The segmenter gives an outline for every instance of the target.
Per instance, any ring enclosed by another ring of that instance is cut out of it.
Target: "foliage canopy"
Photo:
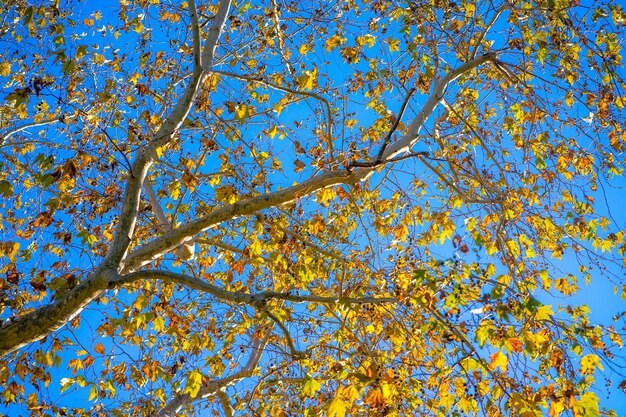
[[[609,381],[620,381],[621,329],[591,322],[589,308],[571,299],[588,281],[610,280],[621,297],[626,238],[613,214],[624,165],[624,71],[621,52],[626,14],[618,2],[579,4],[578,0],[432,1],[210,1],[122,0],[111,2],[13,0],[0,2],[2,101],[0,105],[1,220],[0,265],[0,380],[5,405],[23,415],[192,416],[208,408],[218,415],[323,416],[365,415],[598,416],[603,409],[598,395],[602,369],[612,372]],[[79,407],[63,399],[68,395],[86,399]]]

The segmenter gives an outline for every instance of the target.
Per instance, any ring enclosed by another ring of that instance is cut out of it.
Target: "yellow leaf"
[[[357,389],[354,385],[350,384],[350,385],[338,388],[337,392],[337,396],[345,400],[350,405],[354,403],[359,397],[359,393]]]
[[[327,417],[344,417],[346,412],[346,407],[345,403],[341,400],[337,398],[335,398],[330,402],[327,414]]]
[[[325,45],[326,43],[326,50],[329,52],[339,46],[343,44],[346,40],[346,38],[339,36],[341,35],[336,34],[326,40]]]
[[[536,320],[549,320],[552,315],[554,314],[551,309],[551,305],[545,305],[538,308],[535,316]]]
[[[138,73],[134,73],[129,79],[130,82],[134,85],[136,85],[138,81],[142,78],[142,75]]]
[[[0,75],[2,76],[6,76],[10,75],[11,71],[11,63],[9,62],[3,62],[1,63],[0,64]]]
[[[249,118],[251,116],[250,107],[245,104],[240,104],[235,107],[235,117],[238,121],[242,122],[245,118]]]
[[[327,206],[328,202],[333,199],[336,195],[336,193],[329,187],[330,188],[325,188],[317,192],[316,196],[317,200],[321,205],[326,206]]]
[[[356,41],[359,46],[363,46],[366,45],[369,47],[373,47],[375,43],[376,39],[373,35],[369,34],[365,34],[367,35],[356,37]]]
[[[157,332],[160,332],[164,330],[165,326],[164,320],[162,316],[158,315],[157,315],[154,320],[153,322],[154,328]]]
[[[236,188],[231,185],[225,185],[215,189],[215,197],[217,201],[222,202],[226,202],[227,204],[231,204],[237,201],[237,192]]]
[[[184,392],[189,393],[192,398],[195,398],[200,390],[202,383],[203,376],[198,370],[194,370],[188,375],[186,387]]]
[[[313,378],[309,376],[307,376],[303,385],[302,392],[302,394],[309,397],[313,397],[317,391],[321,388],[321,384],[316,380]]]
[[[278,134],[278,130],[277,126],[273,126],[268,132],[268,136],[273,139],[276,134]]]
[[[603,367],[598,356],[593,354],[589,354],[581,358],[580,362],[581,366],[581,374],[593,374],[596,368],[603,370]]]
[[[462,5],[465,11],[465,15],[468,19],[469,18],[473,17],[476,11],[476,7],[475,4],[468,2]]]
[[[355,126],[358,122],[358,120],[356,119],[348,119],[350,120],[346,120],[345,123],[346,127],[351,128]]]
[[[88,401],[91,401],[97,398],[98,394],[98,391],[96,386],[94,385],[92,385],[88,399]]]
[[[312,90],[315,82],[317,78],[317,67],[311,71],[304,71],[304,74],[297,79],[297,83],[299,87],[305,90]]]
[[[506,372],[506,370],[508,361],[507,357],[501,352],[499,351],[489,356],[491,357],[490,369],[493,369],[492,370],[498,367],[500,367],[502,371],[502,372]]]
[[[390,52],[400,51],[400,46],[399,48],[400,41],[397,39],[389,38],[385,41],[388,45]]]
[[[560,401],[553,401],[550,406],[548,413],[550,417],[558,417],[560,414],[564,409],[564,404]]]
[[[312,51],[311,50],[307,44],[303,44],[298,48],[298,52],[302,55],[306,55],[308,52]]]

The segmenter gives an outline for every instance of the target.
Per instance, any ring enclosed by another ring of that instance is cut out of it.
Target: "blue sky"
[[[283,113],[271,117],[285,137],[269,140],[266,132],[271,126],[267,124],[253,125],[247,132],[252,139],[251,143],[259,148],[274,152],[282,164],[290,169],[296,156],[296,140],[308,148],[319,141],[319,134],[298,129],[297,123],[324,124],[323,106],[314,100],[307,100],[286,108]],[[107,353],[112,353],[123,361],[134,362],[138,347],[126,345],[120,347],[110,338],[96,337],[97,327],[105,316],[106,306],[95,302],[82,316],[81,326],[74,330],[67,328],[58,332],[58,338],[71,340],[76,344],[60,356],[64,363],[52,371],[52,382],[44,394],[57,399],[59,386],[63,378],[72,376],[64,364],[82,354],[81,350],[93,352],[97,343],[102,343]],[[556,304],[585,303],[590,306],[593,320],[606,325],[612,324],[615,314],[626,309],[618,295],[613,295],[613,287],[622,283],[611,284],[606,278],[612,274],[621,279],[624,266],[601,262],[591,273],[592,281],[588,286],[579,278],[581,290],[575,297],[564,299],[538,291],[536,296],[543,304]],[[102,89],[105,77],[133,77],[140,63],[133,51],[121,47],[128,42],[135,42],[137,38],[133,32],[121,35],[114,44],[104,45],[112,40],[112,31],[108,28],[102,29],[98,20],[87,36],[92,49],[98,48],[107,60],[114,55],[127,54],[118,73],[102,67],[95,67],[94,89]],[[321,47],[312,58],[302,58],[303,66],[296,75],[318,68],[319,74],[330,73],[326,78],[320,78],[315,91],[330,87],[327,95],[340,94],[347,90],[343,77],[350,67],[341,58],[337,52],[326,54]],[[623,179],[615,178],[590,195],[596,199],[598,214],[609,215],[607,207],[611,208],[611,214],[618,229],[626,227],[626,215],[620,209],[624,202]],[[168,55],[181,53],[166,42],[167,36],[184,37],[189,36],[178,23],[153,27],[152,46]],[[364,110],[368,100],[361,96],[341,108],[344,113],[354,113],[362,126],[372,125],[380,117],[372,109]],[[317,168],[310,166],[311,160],[302,158],[307,165],[299,174],[275,172],[268,174],[268,180],[275,186],[287,186],[311,175]],[[626,413],[626,395],[614,387],[621,381],[622,377],[609,371],[608,376],[614,383],[608,399],[602,398],[602,404]],[[485,255],[479,247],[475,253],[467,255],[459,254],[448,240],[444,245],[434,246],[431,250],[443,259],[466,259],[472,256],[479,256],[484,259]],[[409,178],[425,175],[426,169],[418,164],[407,162],[397,166],[399,173],[393,176],[394,181],[401,184]],[[89,386],[67,391],[58,399],[58,404],[72,406],[84,402],[89,395]],[[121,312],[122,307],[133,303],[135,296],[121,291],[107,296],[120,302],[120,311],[107,312],[111,317],[132,320],[129,311]],[[394,55],[383,47],[382,53],[369,61],[364,58],[357,67],[366,73],[377,60],[379,65],[396,64]],[[222,50],[224,59],[218,69],[237,71],[250,70],[250,60],[240,65],[230,66],[231,53],[238,52],[225,43]],[[580,276],[574,255],[565,255],[562,261],[553,260],[555,267]],[[389,110],[397,114],[404,93],[393,89],[383,95],[388,101]],[[91,18],[97,6],[94,2],[77,6],[77,22]],[[336,148],[341,149],[351,140],[358,140],[363,131],[347,130],[335,142]],[[418,111],[426,96],[417,92],[410,103],[405,120],[409,120]],[[359,230],[344,247],[366,248],[366,231]],[[77,241],[72,261],[84,266],[90,263],[89,255],[80,255],[82,243]],[[206,171],[218,170],[220,166],[219,154],[207,157]],[[579,120],[590,113],[582,106],[575,106],[568,117]],[[505,37],[498,38],[506,28],[495,26],[494,49],[505,44]],[[112,137],[122,142],[126,139],[127,129],[109,129]],[[194,301],[195,294],[182,290],[173,297],[182,301]],[[116,13],[113,7],[102,7],[102,20],[115,19]],[[199,150],[199,142],[194,142],[180,156],[195,155]],[[67,31],[68,55],[79,45]],[[230,94],[235,100],[240,83],[223,80],[234,88],[225,94]],[[45,208],[44,202],[51,196],[34,194],[33,199],[39,202],[38,208]],[[165,174],[158,181],[159,186],[169,186],[173,178]],[[56,135],[54,128],[49,128],[49,138],[63,142],[63,134]],[[462,216],[457,216],[457,229],[470,244],[470,237],[462,233]],[[259,93],[268,93],[273,101],[283,95],[258,88]],[[128,115],[139,117],[141,109],[124,108]],[[169,80],[163,79],[153,84],[153,89],[164,88]],[[146,105],[157,114],[162,109],[155,101]],[[182,76],[189,64],[180,60],[178,75]],[[417,146],[415,150],[429,150],[433,143],[426,142]],[[100,370],[104,365],[103,357],[97,357],[94,370]],[[373,188],[386,173],[373,176],[370,183]],[[575,136],[580,133],[572,128],[560,133],[566,136]],[[481,209],[467,208],[467,215],[481,214]],[[394,192],[393,185],[381,193],[387,198]],[[281,64],[279,59],[266,63],[271,67],[278,68]],[[597,122],[592,121],[585,126],[592,134]],[[71,153],[57,152],[58,160],[68,158]],[[305,210],[314,206],[315,202],[309,201],[300,206]],[[434,198],[429,201],[443,206],[447,201]],[[11,415],[23,411],[12,407],[5,411]],[[623,318],[613,325],[620,330],[625,324]],[[16,47],[21,53],[28,49],[28,43]],[[454,53],[441,57],[455,63]],[[241,159],[246,163],[254,163],[255,158],[251,156]],[[221,258],[216,264],[227,268],[229,264]],[[49,262],[43,257],[38,266],[44,268]],[[231,242],[245,244],[245,239],[234,238]],[[60,76],[59,65],[49,71]],[[434,194],[439,193],[431,181],[429,188]],[[227,142],[223,137],[219,137],[220,144],[225,147]],[[41,347],[36,344],[24,351],[31,351]],[[97,379],[96,372],[88,371],[87,375]],[[41,345],[48,349],[52,341],[48,341]],[[414,230],[417,234],[424,232],[417,226]],[[348,26],[350,17],[348,13],[344,23]],[[118,156],[118,163],[123,165],[124,159]],[[46,97],[51,105],[55,97]],[[147,16],[145,22],[156,22]],[[366,53],[375,56],[374,52],[366,49]],[[190,216],[182,213],[179,220]],[[151,333],[148,326],[146,337]],[[429,122],[427,131],[433,127]],[[76,232],[80,225],[74,224]],[[598,386],[603,383],[599,377]],[[216,314],[223,313],[217,308]],[[486,98],[484,104],[492,99]],[[52,153],[45,149],[41,152]],[[190,139],[195,133],[189,133]]]

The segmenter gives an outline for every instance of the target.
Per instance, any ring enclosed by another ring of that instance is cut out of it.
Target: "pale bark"
[[[192,0],[191,15],[194,44],[194,66],[192,76],[186,91],[166,118],[152,141],[139,151],[132,165],[126,185],[118,222],[110,249],[102,265],[84,279],[78,286],[50,304],[18,318],[0,327],[0,355],[4,355],[42,338],[61,327],[82,311],[87,304],[99,297],[123,267],[123,260],[133,236],[143,182],[156,156],[156,149],[169,143],[189,113],[205,73],[203,67],[210,68],[213,64],[213,59],[218,40],[230,8],[231,0],[221,0],[219,8],[200,59],[200,45],[199,28],[195,4]]]
[[[199,233],[240,216],[248,215],[304,197],[322,189],[341,184],[354,184],[365,179],[377,169],[378,165],[325,172],[296,185],[262,195],[248,198],[217,209],[177,229],[167,232],[129,254],[127,250],[132,240],[143,182],[156,156],[156,149],[169,143],[189,113],[204,75],[212,68],[216,45],[228,14],[231,1],[221,0],[200,59],[199,32],[194,2],[190,1],[192,28],[194,35],[194,70],[187,89],[155,135],[155,139],[138,153],[129,173],[115,234],[107,257],[100,268],[90,275],[78,286],[56,301],[0,327],[0,354],[5,354],[44,337],[62,326],[82,311],[85,305],[97,298],[112,282],[121,282],[117,274],[128,274],[151,262]],[[381,164],[393,162],[395,157],[409,151],[419,138],[419,132],[442,99],[449,84],[461,75],[489,61],[495,61],[496,53],[489,53],[471,60],[446,74],[435,83],[432,93],[410,125],[405,135],[385,148],[381,160]],[[298,300],[296,296],[265,293],[264,297],[272,297],[295,302],[330,302],[330,298],[321,297]]]
[[[255,307],[262,306],[269,300],[278,300],[296,303],[339,304],[378,304],[397,303],[399,299],[392,297],[339,297],[298,294],[287,292],[266,291],[252,294],[236,291],[229,291],[196,277],[164,270],[136,271],[127,275],[113,277],[108,283],[108,288],[117,288],[141,280],[158,280],[183,285],[194,290],[210,294],[223,301],[247,304]]]
[[[167,219],[156,194],[153,189],[151,183],[150,178],[146,177],[144,180],[143,186],[156,218],[157,218],[159,231],[168,231],[172,230],[172,225]],[[185,261],[188,261],[193,259],[195,255],[195,242],[193,238],[188,238],[175,250],[178,257]]]
[[[161,236],[132,252],[124,261],[124,273],[132,272],[156,259],[179,245],[187,238],[192,237],[224,222],[241,216],[250,215],[265,209],[282,205],[311,194],[325,188],[342,184],[354,184],[366,178],[376,170],[377,166],[357,168],[353,170],[340,169],[326,172],[320,174],[293,186],[266,194],[245,199],[217,209],[206,215],[179,228]],[[439,80],[435,85],[432,93],[420,111],[410,124],[407,133],[400,139],[387,146],[382,154],[381,163],[392,161],[397,156],[410,150],[418,140],[420,131],[437,106],[442,101],[445,91],[449,84],[461,75],[487,62],[495,59],[495,54],[485,54],[452,70]]]
[[[175,417],[180,410],[188,405],[192,402],[215,395],[245,378],[253,376],[256,367],[262,355],[269,338],[272,327],[269,327],[262,338],[254,340],[251,353],[246,364],[236,373],[224,378],[212,380],[202,386],[198,394],[194,397],[186,393],[178,395],[153,417]]]
[[[18,132],[23,131],[30,128],[43,126],[53,124],[60,120],[56,118],[50,120],[38,122],[33,122],[11,129],[0,136],[0,146],[4,145],[5,141]]]
[[[24,315],[15,320],[4,324],[0,329],[0,357],[38,340],[59,329],[75,317],[91,302],[100,296],[108,287],[108,283],[116,277],[115,271],[99,269],[74,288],[48,305],[41,307],[30,313]]]

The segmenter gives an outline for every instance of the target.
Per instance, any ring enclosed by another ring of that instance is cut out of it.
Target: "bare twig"
[[[262,337],[253,341],[252,350],[246,364],[237,372],[225,378],[211,380],[203,384],[196,396],[192,397],[188,394],[179,394],[153,417],[176,417],[179,410],[191,403],[191,402],[215,395],[238,382],[253,375],[255,369],[262,355],[271,333],[272,325],[261,330],[264,334]]]
[[[266,80],[264,78],[242,75],[220,70],[212,70],[213,73],[250,82],[255,82],[276,90],[292,94],[313,98],[322,102],[326,108],[327,118],[327,144],[328,148],[331,153],[333,148],[332,139],[332,111],[330,103],[327,99],[320,95],[315,93],[284,87]]]
[[[40,122],[33,122],[17,127],[11,129],[2,135],[0,137],[0,146],[9,146],[5,145],[5,141],[15,134],[21,131],[34,127],[38,127],[52,124],[57,122],[60,120],[57,118],[49,120]]]
[[[263,310],[267,316],[271,318],[280,328],[285,336],[291,357],[294,360],[299,359],[305,356],[305,352],[300,351],[296,349],[292,338],[287,328],[277,316],[272,313],[267,309]]]
[[[192,289],[210,294],[221,300],[237,303],[246,304],[263,309],[269,300],[281,300],[296,303],[345,304],[385,304],[398,302],[398,298],[388,297],[362,297],[358,298],[340,297],[331,297],[312,295],[302,295],[286,292],[266,291],[252,294],[230,291],[204,281],[199,278],[187,275],[164,270],[136,271],[126,275],[113,277],[108,283],[108,288],[117,288],[141,280],[159,280],[181,284]]]
[[[408,102],[413,94],[417,89],[413,86],[408,92],[402,104],[398,114],[395,119],[394,123],[388,132],[380,148],[375,160],[377,163],[381,163],[385,150],[389,143],[393,134],[396,130],[403,116],[407,106]]]

